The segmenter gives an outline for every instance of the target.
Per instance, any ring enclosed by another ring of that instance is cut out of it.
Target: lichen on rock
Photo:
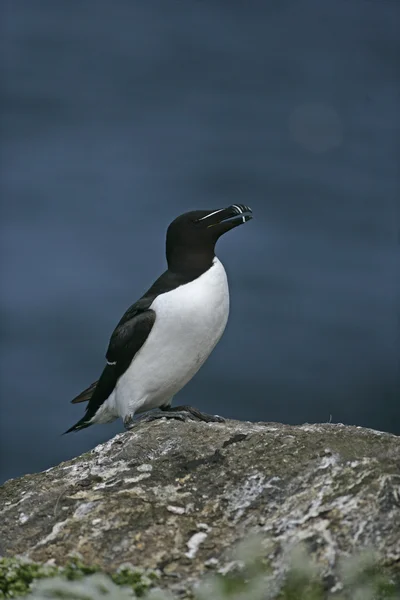
[[[263,562],[267,566],[271,584],[283,581],[289,549],[300,543],[318,568],[319,581],[326,593],[339,590],[343,579],[342,558],[373,549],[379,557],[379,570],[395,582],[400,574],[400,442],[396,436],[362,428],[330,424],[294,426],[266,423],[247,423],[231,421],[222,424],[186,423],[162,420],[157,422],[139,424],[131,431],[117,436],[92,451],[44,472],[9,481],[0,490],[0,554],[4,557],[22,555],[43,565],[50,559],[55,567],[67,568],[72,554],[78,552],[87,568],[114,575],[123,564],[137,565],[157,575],[157,586],[183,598],[209,573],[228,581],[239,565],[233,556],[236,545],[251,533],[263,538]]]

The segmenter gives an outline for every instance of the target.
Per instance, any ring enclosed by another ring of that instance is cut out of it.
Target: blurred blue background
[[[2,94],[1,179],[2,216],[1,367],[1,479],[43,469],[78,454],[122,430],[121,423],[93,427],[76,435],[59,436],[83,414],[83,405],[72,406],[68,401],[100,375],[109,336],[124,310],[144,292],[165,267],[164,240],[167,223],[184,211],[243,203],[252,206],[255,219],[219,241],[218,253],[230,277],[232,309],[227,331],[209,361],[176,399],[204,410],[239,419],[294,423],[328,421],[350,423],[400,433],[399,316],[399,177],[396,150],[399,128],[398,26],[400,7],[398,0],[271,0],[129,0],[73,2],[66,0],[3,0],[1,7]]]

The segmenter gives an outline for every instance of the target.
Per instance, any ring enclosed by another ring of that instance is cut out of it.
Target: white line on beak
[[[204,217],[200,218],[199,221],[201,221],[210,217],[213,216],[213,215],[223,211],[224,210],[226,209],[220,209],[218,210],[213,212],[209,214]]]
[[[238,210],[239,214],[243,213],[243,211],[240,207],[236,205],[231,205]],[[242,222],[245,223],[246,221],[245,222],[245,217],[242,217]]]

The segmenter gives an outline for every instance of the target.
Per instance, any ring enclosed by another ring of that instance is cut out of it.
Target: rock
[[[329,589],[337,587],[340,576],[337,568],[339,557],[367,548],[379,552],[383,567],[396,577],[400,575],[400,437],[364,428],[330,424],[292,426],[270,423],[226,422],[221,425],[164,420],[138,424],[132,431],[119,435],[88,453],[43,472],[8,481],[0,489],[0,554],[4,556],[23,555],[42,564],[50,559],[63,566],[71,553],[78,552],[87,565],[98,565],[104,572],[114,572],[124,563],[161,571],[160,585],[178,594],[190,589],[206,573],[214,571],[225,572],[232,567],[232,548],[250,533],[260,533],[266,541],[265,552],[274,573],[279,574],[288,548],[292,543],[303,542],[322,569]]]

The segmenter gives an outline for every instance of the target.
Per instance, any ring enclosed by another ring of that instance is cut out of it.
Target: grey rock
[[[338,584],[338,560],[366,548],[379,553],[384,567],[397,576],[400,572],[400,437],[363,428],[332,424],[292,426],[270,423],[229,422],[213,424],[161,420],[157,422],[139,424],[131,431],[117,436],[88,453],[43,472],[8,481],[0,489],[0,555],[23,555],[41,563],[53,559],[59,565],[65,564],[70,554],[78,551],[85,563],[98,565],[106,572],[114,571],[122,564],[127,563],[161,571],[161,585],[176,592],[190,589],[206,572],[226,572],[234,564],[232,552],[237,543],[251,533],[260,533],[265,541],[265,552],[273,571],[279,574],[285,555],[293,544],[302,542],[322,568],[332,588]]]

